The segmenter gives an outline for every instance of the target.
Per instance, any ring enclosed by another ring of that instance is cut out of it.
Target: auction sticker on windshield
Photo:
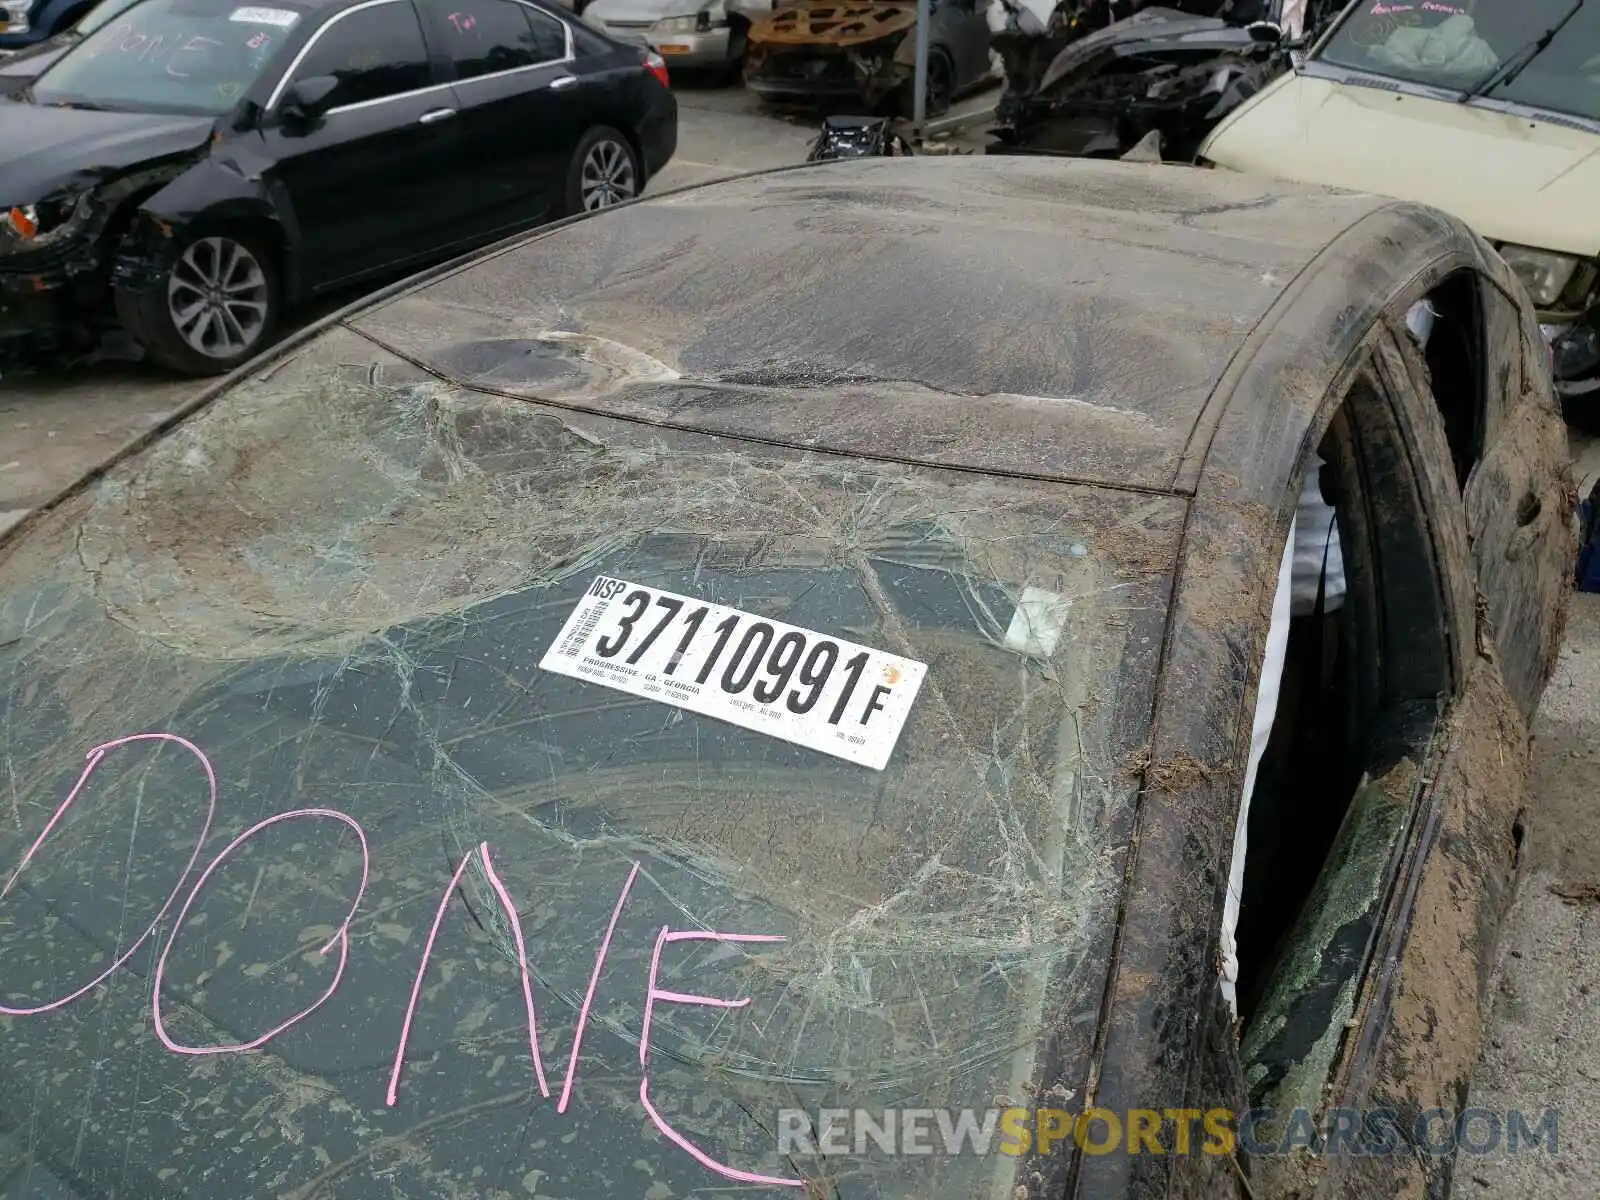
[[[540,663],[541,669],[672,705],[878,770],[886,766],[923,681],[927,664],[748,612],[624,580],[596,576]]]
[[[270,25],[286,29],[297,23],[300,18],[300,14],[291,10],[256,7],[241,7],[231,12],[229,20],[235,22]]]

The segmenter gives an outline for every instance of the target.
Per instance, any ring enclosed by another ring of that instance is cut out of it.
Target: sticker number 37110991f
[[[885,768],[925,676],[926,664],[751,613],[620,579],[600,576],[593,581],[540,663],[542,669],[665,703],[875,769]]]

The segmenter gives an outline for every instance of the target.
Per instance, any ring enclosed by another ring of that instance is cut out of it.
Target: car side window
[[[1459,487],[1463,489],[1486,448],[1486,428],[1490,407],[1490,351],[1499,349],[1494,342],[1485,340],[1482,276],[1467,268],[1447,276],[1406,312],[1405,325],[1416,354],[1408,356],[1408,365],[1419,392],[1432,397],[1444,424]]]
[[[1347,1036],[1348,1001],[1381,984],[1372,947],[1383,916],[1384,883],[1433,753],[1434,734],[1460,687],[1452,655],[1467,559],[1463,537],[1452,552],[1438,515],[1442,461],[1429,470],[1419,459],[1429,451],[1413,442],[1403,402],[1387,383],[1389,367],[1370,361],[1351,380],[1329,428],[1307,463],[1281,583],[1281,670],[1275,681],[1262,680],[1267,737],[1244,815],[1243,862],[1235,862],[1239,899],[1234,971],[1244,1031],[1240,1049],[1251,1081],[1251,1104],[1287,1110],[1296,1079],[1329,1079]]]
[[[532,44],[539,62],[551,62],[565,58],[567,50],[565,25],[556,18],[528,5],[519,5],[529,24],[532,36]]]
[[[421,25],[411,4],[402,0],[394,0],[336,18],[319,36],[294,71],[294,81],[326,76],[339,80],[329,107],[336,108],[390,97],[429,86],[433,81]]]
[[[460,6],[440,15],[440,27],[447,53],[454,64],[458,82],[501,72],[557,60],[565,57],[565,35],[559,23],[513,0],[454,0]]]

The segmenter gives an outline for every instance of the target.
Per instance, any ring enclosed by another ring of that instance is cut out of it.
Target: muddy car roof
[[[643,201],[621,213],[556,228],[348,318],[349,326],[439,374],[475,387],[590,407],[618,415],[829,450],[995,472],[1162,489],[1173,487],[1197,424],[1235,354],[1301,271],[1340,233],[1389,201],[1210,171],[1128,164],[998,158],[864,160],[743,176]],[[606,362],[605,377],[561,378],[545,352],[552,334]]]

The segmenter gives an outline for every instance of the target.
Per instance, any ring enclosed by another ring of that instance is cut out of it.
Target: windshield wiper
[[[1546,49],[1560,31],[1583,7],[1585,0],[1575,0],[1570,8],[1550,28],[1507,58],[1477,83],[1462,91],[1457,98],[1458,103],[1463,103],[1486,94],[1493,89],[1511,81],[1535,58]]]

